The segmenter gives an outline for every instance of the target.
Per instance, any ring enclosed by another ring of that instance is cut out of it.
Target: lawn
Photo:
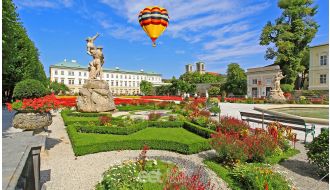
[[[318,118],[325,119],[329,119],[329,109],[327,108],[280,108],[276,109],[272,109],[275,111],[281,112],[285,113],[299,116],[304,117]]]
[[[173,151],[185,154],[191,154],[210,149],[209,140],[199,136],[182,128],[148,128],[144,129],[132,134],[128,135],[99,134],[95,133],[84,133],[78,132],[74,126],[68,126],[67,128],[73,147],[73,149],[76,155],[82,155],[99,152],[105,151],[120,150],[139,150],[146,144],[152,149],[166,150]]]

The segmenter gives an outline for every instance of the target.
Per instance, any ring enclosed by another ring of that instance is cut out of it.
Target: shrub
[[[13,92],[13,97],[17,99],[30,98],[37,98],[42,97],[48,94],[49,94],[49,92],[46,88],[40,81],[32,79],[26,79],[28,80],[24,80],[16,84],[16,85]]]
[[[148,124],[144,123],[138,123],[140,124],[136,124],[129,127],[118,127],[114,126],[110,127],[98,126],[92,126],[77,124],[73,124],[73,125],[76,129],[78,132],[89,133],[107,134],[122,135],[128,135],[136,132],[146,128]]]
[[[187,121],[185,121],[183,127],[183,128],[200,136],[205,138],[209,138],[212,136],[210,135],[216,132],[210,129],[205,128],[189,122]]]
[[[212,105],[210,109],[208,110],[215,115],[218,113],[220,113],[220,107],[216,105]]]
[[[280,85],[282,90],[282,91],[286,93],[287,92],[292,92],[294,88],[294,86],[290,84],[282,84]]]
[[[248,124],[248,123],[245,122],[234,117],[228,116],[223,116],[222,118],[221,116],[220,126],[218,126],[218,130],[219,130],[223,132],[231,131],[240,132],[246,131],[250,128]]]
[[[234,134],[224,133],[219,132],[219,133],[212,135],[212,138],[211,145],[216,152],[220,161],[226,165],[233,166],[239,162],[243,162],[247,160],[247,156],[245,148],[244,142],[239,139],[239,135],[238,133]]]
[[[290,185],[279,173],[273,172],[271,168],[270,167],[262,166],[258,166],[251,164],[241,164],[236,167],[231,171],[230,176],[235,179],[234,180],[239,182],[244,189],[262,190],[275,189],[287,190],[291,190],[291,186]]]
[[[106,116],[100,116],[99,119],[100,126],[101,124],[103,126],[108,124],[109,122],[110,124],[111,118],[112,117]]]
[[[156,121],[157,120],[161,117],[161,113],[154,112],[150,112],[148,115],[148,120],[152,121]]]
[[[319,170],[318,172],[320,176],[323,176],[329,173],[329,130],[327,129],[328,130],[323,130],[320,135],[313,140],[311,144],[306,145],[306,146],[308,150],[307,154],[309,161],[316,165],[317,166]]]

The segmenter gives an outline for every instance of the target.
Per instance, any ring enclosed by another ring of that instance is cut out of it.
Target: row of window
[[[260,80],[258,83],[258,79],[252,79],[252,84],[254,85],[258,85],[256,84],[261,85],[262,82]],[[266,85],[271,85],[272,79],[266,79],[265,82],[266,80]]]
[[[159,77],[151,77],[135,75],[116,74],[103,74],[104,78],[110,78],[110,77],[114,79],[114,78],[119,79],[131,79],[136,80],[134,79],[141,80],[146,80],[159,81],[162,79]],[[87,76],[87,72],[77,72],[78,74],[78,76]],[[73,71],[68,71],[68,76],[75,76],[75,72]],[[54,73],[54,75],[58,75],[59,70],[55,70]],[[64,71],[62,70],[60,75],[64,75]]]
[[[134,87],[138,87],[140,86],[140,82],[130,81],[113,81],[112,79],[111,83],[108,79],[107,81],[108,83],[112,85],[110,86],[117,86]],[[75,79],[73,78],[69,78],[67,84],[72,85],[76,84],[75,83]],[[58,78],[54,78],[54,81],[61,83],[65,83],[65,80],[63,78],[59,79]],[[85,81],[88,79],[78,79],[78,85],[81,85],[87,82]]]

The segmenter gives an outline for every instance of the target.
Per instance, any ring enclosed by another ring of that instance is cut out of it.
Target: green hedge
[[[83,145],[78,145],[75,140],[79,135],[75,127],[71,125],[67,127],[67,131],[69,135],[75,155],[79,156],[87,154],[101,152],[105,151],[122,150],[139,150],[146,144],[152,149],[165,150],[172,151],[184,154],[192,154],[211,149],[210,148],[209,141],[199,142],[188,144],[181,143],[177,142],[162,140],[135,140],[113,141]]]
[[[111,127],[103,126],[81,126],[75,125],[75,127],[78,132],[89,133],[108,134],[122,135],[126,135],[134,133],[143,129],[147,127],[146,123],[141,123],[128,127],[119,127],[109,126]]]
[[[183,128],[200,136],[205,138],[209,138],[212,136],[210,135],[216,132],[210,129],[205,128],[195,124],[185,121],[183,127]]]
[[[148,127],[164,128],[179,128],[183,127],[184,123],[183,121],[148,121],[147,124],[148,122]]]

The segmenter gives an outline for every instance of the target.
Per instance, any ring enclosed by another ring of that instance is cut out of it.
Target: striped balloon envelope
[[[164,8],[156,6],[149,6],[140,11],[138,19],[141,26],[148,36],[149,36],[153,43],[153,47],[157,46],[156,45],[155,41],[165,30],[167,27],[169,22],[169,18],[167,10]]]

